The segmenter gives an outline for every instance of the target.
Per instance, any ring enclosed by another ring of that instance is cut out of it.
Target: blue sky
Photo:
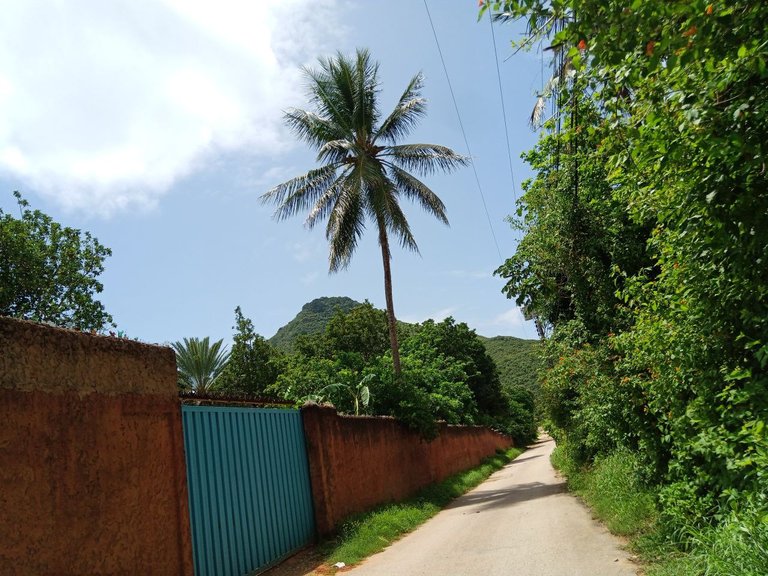
[[[301,217],[279,223],[270,218],[274,208],[260,205],[258,196],[280,182],[315,167],[314,155],[282,126],[282,109],[306,106],[306,91],[299,67],[336,52],[352,53],[357,47],[367,47],[380,64],[382,110],[389,111],[413,74],[425,73],[428,115],[408,140],[442,144],[468,155],[423,0],[261,0],[257,2],[192,0],[81,2],[69,5],[33,0],[12,0],[4,5],[0,38],[0,208],[15,210],[11,191],[18,190],[36,207],[64,224],[90,231],[114,253],[106,262],[101,299],[121,330],[144,341],[163,343],[191,336],[231,339],[235,306],[240,305],[259,333],[269,338],[307,302],[319,296],[348,296],[384,308],[382,263],[375,235],[369,229],[348,270],[329,276],[323,227],[306,231]],[[422,255],[394,249],[392,266],[396,315],[404,321],[419,321],[451,315],[487,336],[502,335],[536,338],[535,329],[501,292],[503,281],[491,274],[501,262],[471,167],[425,180],[447,205],[449,229],[411,205],[404,206]],[[430,9],[501,255],[506,258],[514,252],[517,235],[504,220],[515,208],[490,23],[477,21],[477,0],[427,0]],[[515,26],[495,25],[517,195],[530,172],[519,156],[537,140],[525,123],[541,80],[541,63],[536,53],[511,56],[510,40],[520,35]]]

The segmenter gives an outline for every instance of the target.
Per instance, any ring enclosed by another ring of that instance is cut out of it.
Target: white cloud
[[[421,323],[432,318],[436,322],[440,322],[450,316],[453,316],[458,309],[455,307],[448,307],[436,311],[430,314],[418,316],[419,315],[410,315],[406,314],[398,317],[398,319],[408,323]]]
[[[519,307],[515,307],[495,317],[491,323],[494,326],[501,326],[509,328],[514,327],[523,327],[525,324],[525,319],[521,310]]]
[[[67,206],[107,214],[127,206],[151,206],[174,181],[194,170],[214,153],[246,147],[252,154],[270,156],[289,147],[293,140],[282,125],[282,110],[291,105],[302,105],[305,98],[299,65],[315,62],[318,55],[328,53],[342,32],[333,7],[342,0],[177,0],[53,3],[42,0],[11,0],[3,4],[0,35],[0,171],[24,181]]]
[[[261,172],[250,180],[249,184],[257,186],[267,186],[271,187],[288,180],[306,171],[306,169],[298,168],[291,166],[279,165],[275,165]]]
[[[453,315],[456,311],[456,307],[447,307],[449,308],[444,308],[437,311],[430,315],[428,318],[435,320],[435,322],[440,322],[448,317]]]

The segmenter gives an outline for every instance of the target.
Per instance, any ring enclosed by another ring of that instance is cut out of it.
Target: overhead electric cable
[[[517,205],[517,193],[512,160],[511,148],[503,88],[501,78],[499,60],[491,11],[489,9],[489,24],[491,31],[492,42],[494,51],[495,60],[499,90],[507,150],[510,174],[514,204]],[[540,339],[544,339],[544,334],[543,327],[537,316],[533,313],[532,317],[538,334]],[[522,327],[526,337],[529,338],[528,328],[524,320]],[[525,321],[525,313],[521,310]],[[542,74],[542,82],[543,80],[543,72]]]
[[[499,61],[491,12],[489,9],[488,13],[494,51],[497,75],[500,98],[505,134],[509,167],[512,186],[513,198],[516,205],[517,202],[517,194],[513,168],[511,149],[505,104],[500,71]]]
[[[424,5],[433,34],[446,78],[460,127],[468,154],[469,155],[476,183],[482,202],[490,231],[500,260],[504,261],[495,233],[484,196],[482,188],[474,161],[461,117],[452,85],[436,31],[427,2],[427,0],[423,0]]]

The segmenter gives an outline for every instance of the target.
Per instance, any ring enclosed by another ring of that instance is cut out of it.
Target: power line
[[[505,134],[507,151],[514,203],[517,204],[517,194],[513,166],[505,102],[501,78],[499,60],[491,10],[488,10],[489,22],[494,52],[498,83]],[[537,315],[533,314],[532,318],[535,324],[536,329],[540,339],[544,340],[544,332],[543,327]],[[529,331],[525,321],[525,313],[521,310],[524,317],[524,321],[522,327],[526,337],[530,337]],[[542,73],[542,83],[543,81],[543,71]]]
[[[424,5],[433,34],[444,71],[456,113],[467,151],[471,161],[471,165],[473,170],[476,183],[482,202],[491,235],[499,257],[500,261],[504,260],[494,231],[484,195],[475,164],[458,107],[457,102],[447,68],[433,21],[428,7],[427,0],[423,0]]]
[[[517,194],[514,175],[510,141],[507,120],[507,116],[500,72],[499,61],[491,12],[489,9],[488,13],[495,59],[498,83],[503,119],[505,134],[510,174],[512,185],[513,198],[516,205],[517,199]]]

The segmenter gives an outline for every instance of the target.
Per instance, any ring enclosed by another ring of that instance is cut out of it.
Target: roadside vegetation
[[[541,393],[546,426],[560,445],[554,460],[568,475],[571,484],[617,532],[633,535],[638,552],[651,563],[648,575],[768,574],[768,265],[768,172],[765,166],[768,137],[768,12],[754,2],[569,0],[512,0],[482,2],[480,16],[492,13],[498,22],[523,21],[528,32],[516,47],[539,50],[550,59],[551,76],[532,105],[531,124],[542,132],[536,147],[524,156],[536,174],[526,184],[512,223],[524,234],[517,251],[496,272],[507,282],[504,291],[540,321],[547,335]]]

